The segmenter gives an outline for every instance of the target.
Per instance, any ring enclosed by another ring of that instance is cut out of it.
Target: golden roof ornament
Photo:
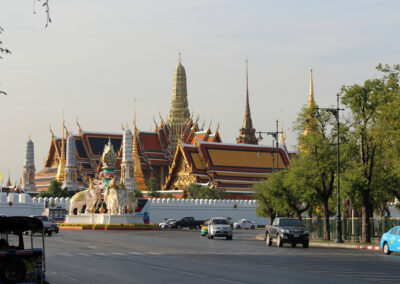
[[[108,144],[106,144],[103,152],[102,159],[103,165],[103,169],[111,169],[115,168],[115,165],[117,161],[117,155],[115,152],[112,144],[110,138],[109,139]]]

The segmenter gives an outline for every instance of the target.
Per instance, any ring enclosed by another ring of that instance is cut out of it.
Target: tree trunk
[[[273,208],[269,209],[270,220],[270,224],[271,226],[275,218],[275,215],[273,209],[271,209]]]
[[[324,228],[324,240],[330,240],[330,234],[329,217],[328,200],[327,200],[323,202],[323,212],[324,218],[323,216]]]
[[[365,204],[365,202],[364,201],[361,207],[362,215],[362,242],[370,243],[371,242],[370,229],[370,223],[369,204]]]

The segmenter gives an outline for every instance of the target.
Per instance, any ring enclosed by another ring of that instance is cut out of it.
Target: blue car
[[[380,246],[383,250],[384,254],[389,255],[393,252],[400,252],[400,226],[396,226],[387,232],[383,234],[380,242]]]

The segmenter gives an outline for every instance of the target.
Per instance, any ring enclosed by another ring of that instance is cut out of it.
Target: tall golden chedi
[[[306,124],[305,128],[303,132],[303,135],[307,135],[309,133],[314,129],[317,124],[317,119],[314,113],[312,113],[316,111],[316,104],[314,98],[313,79],[312,72],[312,68],[310,71],[310,87],[308,103],[307,111],[308,111]]]
[[[132,154],[134,170],[134,176],[136,184],[138,190],[142,191],[146,191],[147,190],[147,186],[145,182],[145,178],[141,167],[141,164],[138,153],[137,133],[136,120],[136,104],[134,107],[134,117],[133,126],[134,130],[132,144],[133,149]]]
[[[64,136],[65,130],[65,125],[64,114],[63,116],[62,131],[61,150],[61,155],[60,160],[58,166],[56,178],[58,182],[62,182],[65,181],[65,168],[66,164],[65,155],[65,140]]]
[[[250,110],[249,101],[248,77],[248,62],[246,58],[246,100],[245,113],[242,127],[240,130],[240,134],[238,138],[236,139],[238,144],[258,144],[258,140],[255,135],[255,129],[253,128]]]
[[[185,68],[181,65],[181,56],[179,53],[178,64],[175,70],[174,77],[173,88],[172,101],[167,122],[168,127],[170,132],[169,135],[169,153],[172,158],[175,153],[178,144],[178,140],[182,138],[183,131],[187,125],[190,119],[190,115],[188,107],[187,91],[186,76]]]

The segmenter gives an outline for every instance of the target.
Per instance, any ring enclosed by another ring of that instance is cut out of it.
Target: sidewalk
[[[373,244],[367,245],[359,244],[351,242],[339,243],[335,243],[332,241],[325,241],[311,240],[310,243],[310,247],[321,248],[336,248],[355,249],[376,250],[382,250],[379,246],[378,242]],[[251,240],[255,240],[264,241],[264,234],[234,234],[234,238]]]

